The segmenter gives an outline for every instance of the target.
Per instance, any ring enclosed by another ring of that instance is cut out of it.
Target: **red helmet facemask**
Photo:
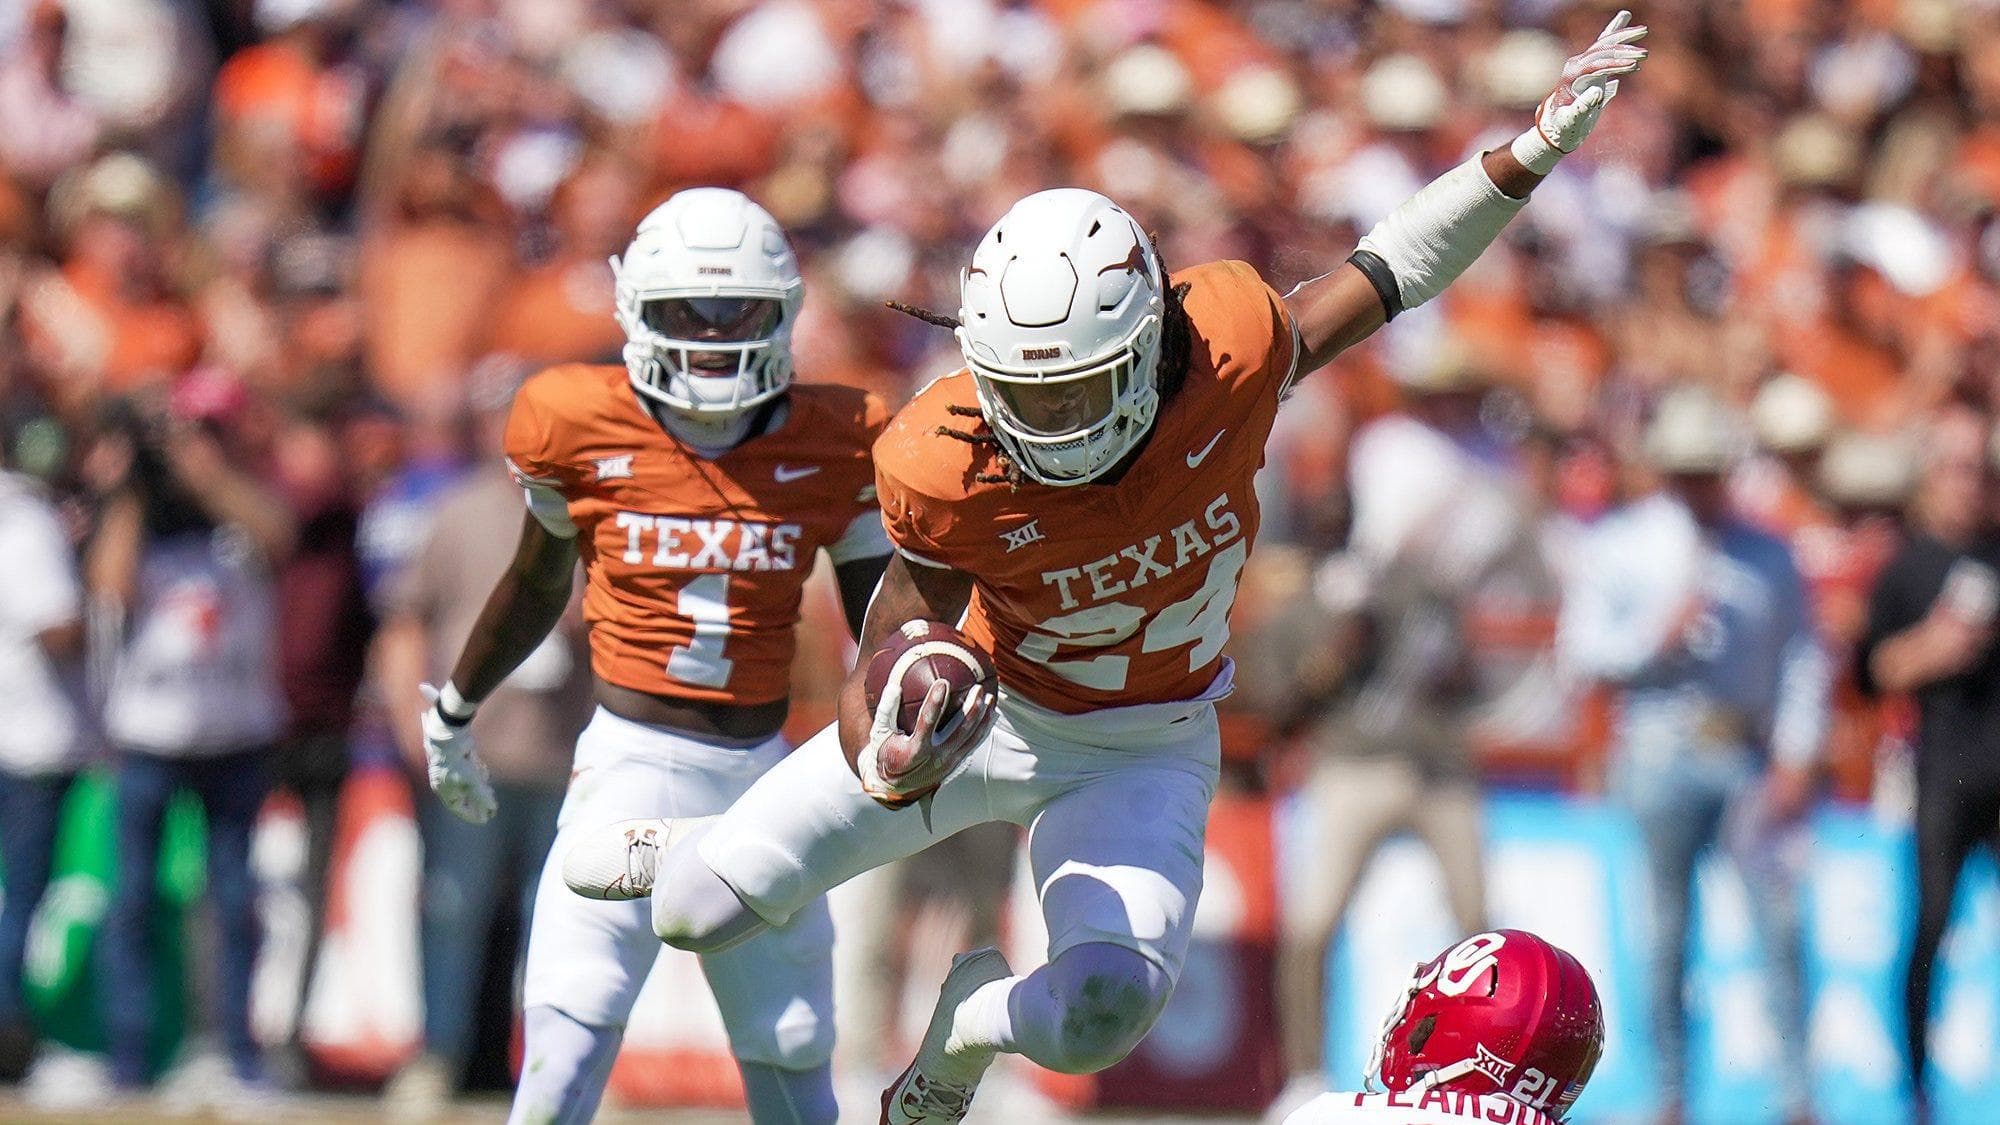
[[[1389,1015],[1369,1069],[1389,1091],[1440,1090],[1509,1097],[1560,1120],[1575,1102],[1599,1059],[1605,1034],[1598,996],[1588,973],[1572,955],[1523,930],[1501,930],[1474,935],[1421,966]]]

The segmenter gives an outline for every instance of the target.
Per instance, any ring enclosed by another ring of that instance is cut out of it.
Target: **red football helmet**
[[[1590,975],[1573,956],[1526,930],[1499,930],[1468,937],[1419,967],[1386,1022],[1369,1069],[1389,1091],[1438,1089],[1505,1096],[1561,1120],[1591,1077],[1603,1046],[1604,1026],[1599,1000]]]

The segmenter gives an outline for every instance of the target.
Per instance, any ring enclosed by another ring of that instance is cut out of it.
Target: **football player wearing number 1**
[[[514,564],[494,590],[449,679],[422,717],[432,786],[446,806],[471,821],[491,816],[493,796],[469,742],[477,703],[519,665],[562,614],[581,558],[599,711],[580,737],[553,850],[533,910],[524,980],[525,1054],[512,1122],[585,1122],[593,1116],[636,995],[660,949],[643,903],[581,900],[560,889],[560,859],[577,833],[623,818],[717,814],[788,753],[782,735],[802,590],[819,550],[832,560],[849,620],[856,628],[890,552],[876,503],[869,449],[888,419],[876,398],[842,386],[793,386],[788,343],[803,287],[786,237],[764,210],[736,191],[697,188],[676,195],[646,217],[615,270],[616,315],[628,336],[624,366],[567,365],[542,372],[522,387],[510,414],[505,449],[529,503]],[[703,957],[757,1125],[820,1125],[836,1118],[831,1079],[831,926],[823,902],[813,901],[752,942]]]
[[[972,688],[948,715],[932,703],[910,732],[898,729],[898,684],[869,712],[861,674],[846,683],[838,723],[771,772],[720,817],[607,828],[581,841],[566,859],[569,884],[581,894],[651,894],[655,931],[680,948],[720,949],[787,919],[831,886],[975,823],[1003,819],[1028,827],[1031,868],[1049,932],[1048,964],[1020,976],[992,949],[955,960],[916,1060],[883,1095],[882,1121],[896,1125],[961,1121],[986,1066],[1003,1050],[1061,1072],[1096,1072],[1125,1056],[1157,1019],[1182,965],[1201,879],[1206,817],[1220,758],[1214,702],[1231,688],[1232,666],[1222,655],[1229,607],[1259,521],[1253,481],[1280,402],[1294,382],[1448,284],[1492,241],[1558,159],[1584,141],[1623,76],[1639,67],[1643,31],[1622,14],[1566,67],[1559,86],[1513,145],[1473,158],[1419,191],[1374,229],[1343,266],[1280,297],[1245,263],[1214,263],[1167,275],[1140,224],[1104,196],[1074,188],[1040,192],[1019,202],[985,235],[964,275],[956,330],[967,369],[932,383],[899,414],[874,449],[883,515],[898,551],[867,614],[866,652],[910,619],[953,622],[994,656],[998,699]]]

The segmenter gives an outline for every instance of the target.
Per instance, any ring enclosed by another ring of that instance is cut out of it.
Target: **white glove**
[[[1531,171],[1545,176],[1562,156],[1578,148],[1593,129],[1607,104],[1620,88],[1617,76],[1636,72],[1648,51],[1634,44],[1648,33],[1646,26],[1630,26],[1631,12],[1619,11],[1592,45],[1566,61],[1558,88],[1537,108],[1535,128],[1523,133],[1511,146],[1512,155]]]
[[[901,702],[900,684],[890,685],[876,707],[868,743],[857,757],[857,770],[864,792],[879,803],[894,808],[902,808],[924,796],[949,776],[983,740],[996,716],[994,695],[981,685],[966,692],[963,702],[948,719],[943,713],[950,686],[940,681],[930,685],[913,731],[905,735],[897,727]]]
[[[497,812],[497,804],[486,768],[474,754],[469,717],[463,720],[449,720],[438,704],[440,692],[428,682],[419,688],[427,705],[421,715],[420,721],[427,761],[429,786],[446,808],[461,819],[482,825]]]

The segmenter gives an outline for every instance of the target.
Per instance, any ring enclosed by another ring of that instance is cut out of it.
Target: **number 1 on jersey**
[[[733,662],[722,653],[729,633],[729,608],[727,600],[729,575],[725,573],[705,573],[687,582],[678,592],[676,612],[693,623],[694,636],[691,644],[673,646],[665,668],[667,675],[683,683],[714,688],[725,686],[733,669]]]

